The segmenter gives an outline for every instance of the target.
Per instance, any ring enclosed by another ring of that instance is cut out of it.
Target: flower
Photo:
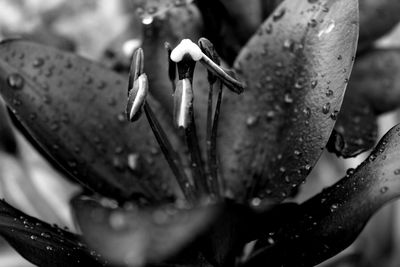
[[[341,251],[353,242],[369,218],[382,206],[399,195],[398,169],[400,125],[393,127],[378,144],[367,160],[336,184],[301,204],[283,203],[305,180],[330,139],[330,149],[345,155],[354,155],[365,149],[364,143],[350,141],[357,149],[349,151],[346,131],[356,135],[346,121],[354,106],[338,115],[355,57],[358,35],[358,0],[304,0],[282,2],[240,51],[231,67],[232,49],[225,48],[241,42],[242,36],[228,35],[228,45],[215,33],[209,33],[212,43],[201,37],[198,46],[191,42],[200,28],[198,8],[193,7],[168,10],[162,19],[145,16],[143,49],[138,49],[133,58],[129,79],[106,68],[71,53],[21,40],[3,41],[0,46],[0,93],[14,114],[16,124],[73,178],[80,182],[86,191],[71,201],[82,236],[75,235],[26,215],[2,201],[0,205],[0,233],[23,256],[38,266],[156,265],[160,266],[309,266],[317,264]],[[228,23],[214,14],[202,25],[207,28]],[[209,10],[218,7],[229,13],[222,5],[206,5],[200,0],[197,4],[206,19]],[[368,92],[363,95],[367,107],[375,103]],[[396,106],[391,103],[374,109],[380,112]],[[221,62],[218,53],[220,48],[228,63]],[[364,50],[370,40],[361,39]],[[234,92],[224,92],[222,85]],[[246,255],[243,250],[253,245]],[[247,32],[245,26],[237,32]]]

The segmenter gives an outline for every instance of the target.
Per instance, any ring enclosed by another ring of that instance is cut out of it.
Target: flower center
[[[222,198],[221,178],[218,170],[217,155],[217,141],[218,123],[221,106],[223,90],[223,85],[237,94],[244,92],[244,85],[229,74],[219,66],[220,60],[212,44],[206,38],[201,38],[198,45],[185,38],[174,50],[167,42],[165,46],[169,55],[169,78],[173,87],[174,107],[173,117],[175,126],[183,131],[190,158],[191,180],[187,175],[179,154],[174,149],[146,99],[148,92],[148,82],[147,77],[143,70],[143,51],[140,47],[134,54],[130,70],[128,94],[127,113],[128,120],[133,122],[140,118],[143,110],[164,155],[186,199],[192,204],[196,203],[204,199],[218,200]],[[193,79],[196,62],[202,63],[207,69],[209,86],[206,135],[206,148],[207,160],[203,161],[195,122],[194,107]],[[214,108],[213,101],[215,84],[219,84],[217,100]]]

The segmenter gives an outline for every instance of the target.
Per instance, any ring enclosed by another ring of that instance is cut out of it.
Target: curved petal
[[[289,221],[273,229],[267,229],[268,238],[262,238],[258,245],[258,250],[246,266],[261,266],[267,262],[271,266],[312,266],[336,254],[351,244],[356,238],[372,215],[385,204],[400,196],[400,124],[391,129],[382,139],[368,158],[355,170],[349,170],[348,175],[334,185],[324,190],[316,196],[298,206],[297,211],[291,213]]]
[[[373,42],[387,33],[393,28],[400,22],[400,18],[398,15],[400,11],[400,2],[396,0],[382,0],[378,1],[372,0],[359,0],[360,12],[360,28],[359,47],[359,51],[367,48],[372,45]]]
[[[165,260],[179,252],[186,245],[194,241],[202,233],[207,229],[215,216],[217,211],[215,207],[206,207],[191,209],[180,209],[172,205],[153,208],[141,208],[134,206],[127,208],[116,208],[106,207],[96,200],[83,197],[72,200],[72,204],[74,208],[78,223],[89,245],[101,252],[107,258],[112,262],[118,264],[123,264],[131,266],[141,266],[147,263],[156,263]]]
[[[290,194],[293,189],[303,182],[324,149],[335,122],[336,114],[340,108],[343,96],[352,67],[358,35],[358,6],[356,0],[318,1],[288,1],[282,3],[243,49],[236,61],[235,65],[247,85],[243,97],[230,96],[225,102],[223,108],[224,117],[221,122],[221,135],[219,148],[223,156],[222,165],[228,189],[241,198],[258,197],[274,202],[280,201]]]
[[[80,240],[78,236],[46,223],[29,216],[15,209],[2,200],[0,202],[0,235],[4,237],[10,244],[16,250],[26,259],[36,265],[44,267],[49,267],[58,266],[62,267],[73,266],[106,266],[104,260],[94,250],[90,251]]]
[[[400,50],[396,49],[390,50],[374,50],[356,60],[353,70],[348,89],[345,95],[343,104],[335,128],[336,133],[331,136],[328,149],[338,155],[345,157],[350,157],[355,156],[364,151],[372,148],[376,141],[377,135],[377,131],[376,116],[385,112],[392,111],[400,106]]]
[[[23,126],[43,149],[75,178],[90,189],[118,199],[126,199],[143,197],[151,201],[163,198],[169,195],[170,171],[145,120],[141,120],[133,126],[125,120],[124,111],[126,100],[127,80],[105,68],[75,55],[44,46],[19,40],[0,43],[0,92]]]

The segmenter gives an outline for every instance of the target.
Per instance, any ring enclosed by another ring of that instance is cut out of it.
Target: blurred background
[[[141,45],[141,22],[131,1],[127,0],[45,0],[0,0],[0,40],[22,37],[75,52],[117,70],[127,68],[132,51]],[[0,197],[27,213],[75,231],[68,206],[68,199],[79,189],[62,178],[60,174],[50,166],[10,124],[4,105],[0,98]],[[400,266],[400,201],[387,206],[374,216],[357,241],[344,252],[319,266],[386,266],[391,267]],[[354,159],[344,160],[325,152],[295,200],[300,202],[319,192],[323,188],[332,184],[345,175],[347,170],[356,167],[366,156],[367,152]],[[32,266],[11,249],[5,242],[0,241],[0,266],[22,267]],[[398,111],[382,116],[379,120],[380,136],[400,121]],[[379,47],[400,47],[400,26],[376,43]],[[14,151],[18,147],[18,154]]]

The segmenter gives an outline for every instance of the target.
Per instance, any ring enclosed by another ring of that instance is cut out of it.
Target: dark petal
[[[331,151],[343,157],[353,157],[366,150],[371,149],[376,142],[377,132],[376,116],[380,114],[394,110],[400,106],[400,92],[399,88],[400,80],[400,50],[395,49],[391,50],[375,50],[357,59],[353,69],[348,89],[345,95],[343,105],[336,124],[334,133],[331,137],[327,147]]]
[[[72,203],[74,208],[78,223],[89,245],[96,249],[112,262],[119,264],[125,264],[129,266],[140,266],[146,263],[156,263],[165,260],[174,255],[198,237],[208,228],[213,219],[216,215],[217,211],[215,207],[201,207],[193,209],[180,209],[174,206],[165,206],[153,208],[141,208],[134,206],[127,208],[112,208],[103,206],[96,200],[83,197],[75,199]]]
[[[378,1],[374,0],[359,0],[360,14],[360,25],[359,48],[359,52],[371,46],[374,41],[386,34],[396,26],[400,20],[399,11],[400,13],[400,1],[396,0],[382,0]]]
[[[80,240],[79,236],[73,234],[29,216],[15,209],[2,200],[0,202],[0,235],[4,237],[10,244],[17,251],[26,259],[36,265],[43,267],[51,267],[58,266],[62,267],[79,266],[106,266],[105,261],[101,259],[99,255],[94,251],[89,250]]]
[[[231,26],[234,30],[236,36],[239,40],[241,44],[246,43],[248,39],[252,36],[262,22],[262,14],[261,1],[255,0],[248,1],[244,0],[221,0],[228,12],[230,16],[232,24]]]
[[[370,156],[354,171],[348,171],[348,175],[334,185],[324,190],[319,194],[299,206],[297,212],[292,212],[292,217],[279,227],[266,229],[266,233],[272,232],[269,239],[262,238],[257,245],[258,251],[246,266],[261,266],[268,263],[268,266],[312,266],[340,252],[352,243],[356,238],[372,215],[385,204],[400,196],[400,125],[396,125],[384,136]],[[275,219],[270,217],[271,222]]]
[[[43,149],[75,178],[88,188],[119,199],[129,199],[135,197],[147,197],[150,201],[163,198],[168,194],[163,188],[168,188],[170,176],[169,169],[160,153],[156,142],[145,119],[131,125],[127,122],[124,113],[126,98],[127,79],[83,58],[42,45],[17,40],[4,42],[0,46],[0,92],[23,126]]]
[[[306,178],[325,147],[334,125],[336,114],[340,109],[342,99],[352,67],[358,37],[358,8],[356,0],[322,1],[288,1],[278,7],[274,13],[262,26],[257,33],[243,49],[236,61],[235,66],[247,86],[242,97],[230,96],[224,104],[222,111],[220,149],[223,159],[222,163],[228,189],[236,196],[242,199],[256,197],[265,198],[273,202],[281,201]],[[333,91],[334,95],[326,95],[329,90]]]

